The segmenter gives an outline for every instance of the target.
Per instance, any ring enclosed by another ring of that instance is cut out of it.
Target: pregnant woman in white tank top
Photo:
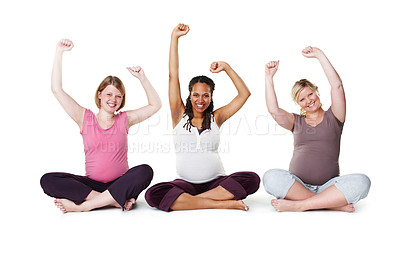
[[[213,73],[225,72],[232,81],[237,90],[238,94],[230,103],[214,111],[212,98],[215,84],[211,79],[205,76],[194,77],[189,84],[189,96],[184,104],[181,97],[179,78],[178,38],[185,35],[189,32],[189,26],[180,23],[172,32],[171,40],[169,66],[169,99],[174,130],[174,142],[177,160],[176,164],[178,179],[173,181],[156,184],[147,191],[146,199],[150,206],[166,211],[215,208],[249,210],[242,200],[258,190],[260,180],[258,174],[251,172],[239,172],[227,176],[218,153],[219,139],[219,129],[223,123],[238,111],[244,105],[251,93],[243,81],[231,67],[225,62],[213,62],[209,70]]]

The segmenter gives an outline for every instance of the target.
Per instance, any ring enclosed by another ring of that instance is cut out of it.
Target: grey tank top
[[[305,120],[305,116],[294,114],[295,118],[294,126],[292,130],[294,138],[294,149],[292,158],[290,164],[289,171],[301,179],[304,183],[312,185],[321,185],[325,183],[333,177],[339,176],[339,165],[338,161],[340,150],[340,143],[342,131],[344,123],[340,122],[334,115],[330,107],[325,113],[321,123],[314,127],[307,124]]]

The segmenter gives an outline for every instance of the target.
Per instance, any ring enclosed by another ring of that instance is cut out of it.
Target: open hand
[[[145,74],[143,70],[140,66],[135,66],[133,67],[127,67],[128,70],[132,75],[141,80],[145,77]]]

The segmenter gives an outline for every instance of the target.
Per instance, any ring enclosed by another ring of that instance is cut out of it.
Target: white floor
[[[278,213],[268,204],[272,197],[267,195],[262,188],[255,194],[244,201],[251,207],[248,212],[232,210],[208,210],[175,212],[167,213],[150,208],[144,200],[143,195],[139,197],[136,208],[129,212],[123,212],[117,209],[107,209],[97,210],[87,213],[74,213],[62,214],[53,204],[52,199],[44,195],[36,195],[36,200],[17,200],[18,205],[9,210],[3,210],[2,227],[2,242],[4,246],[1,259],[8,265],[139,265],[311,265],[382,265],[392,265],[397,259],[399,232],[399,220],[396,216],[396,211],[391,210],[376,198],[376,187],[373,186],[369,197],[356,205],[356,212],[351,214],[331,211],[313,211],[302,213]],[[34,191],[41,193],[40,188]]]

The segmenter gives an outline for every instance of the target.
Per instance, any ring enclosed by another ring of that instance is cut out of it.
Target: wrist
[[[55,54],[54,58],[58,60],[62,60],[63,56],[63,51],[61,51],[57,50],[55,53]]]
[[[65,52],[64,51],[60,49],[56,49],[56,50],[55,54],[57,55],[61,55]]]
[[[178,40],[180,36],[174,32],[171,34],[171,39],[174,40]]]
[[[324,53],[320,50],[316,53],[316,58],[319,60],[324,59],[322,58],[326,57]]]
[[[225,72],[233,70],[232,69],[232,67],[227,63],[222,61],[221,63],[220,61],[220,65],[224,68],[223,69]]]
[[[272,83],[274,75],[266,75],[265,78],[266,81],[271,81]]]
[[[148,81],[147,77],[143,74],[144,75],[139,75],[138,78],[139,80],[142,84],[147,82]]]

